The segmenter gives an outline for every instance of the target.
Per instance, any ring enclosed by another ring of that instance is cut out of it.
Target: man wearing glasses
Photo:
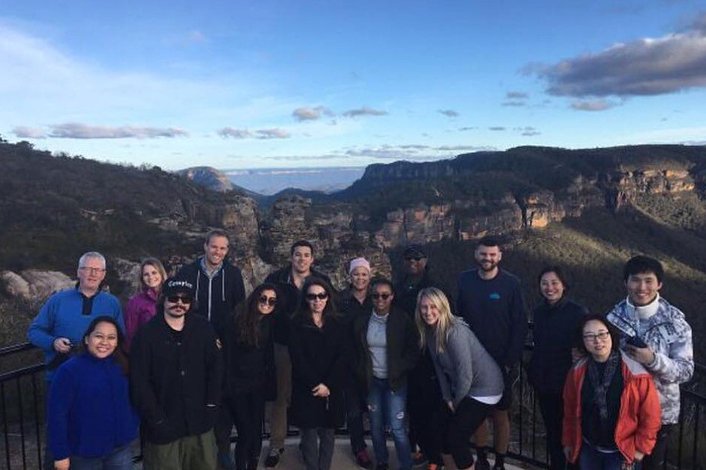
[[[141,418],[145,443],[143,452],[145,469],[215,470],[217,466],[216,456],[217,452],[213,429],[221,394],[222,362],[213,328],[206,318],[191,312],[195,294],[193,284],[186,280],[170,279],[165,283],[156,315],[138,331],[132,343],[130,359],[130,381],[133,400]]]
[[[55,293],[48,299],[30,325],[28,332],[28,338],[30,342],[44,351],[47,367],[46,380],[50,382],[57,367],[69,357],[81,340],[88,326],[94,318],[106,315],[115,318],[124,331],[123,315],[118,299],[109,293],[101,290],[101,285],[106,275],[106,260],[99,252],[87,252],[80,257],[77,272],[78,282],[76,287]]]
[[[86,252],[79,258],[77,273],[78,282],[75,288],[57,292],[50,296],[30,325],[27,336],[30,342],[44,351],[46,367],[46,385],[48,390],[55,372],[59,365],[67,360],[76,350],[76,346],[81,344],[82,337],[94,318],[106,315],[114,318],[124,331],[124,321],[121,307],[117,298],[109,293],[101,290],[101,285],[106,275],[106,261],[103,255],[97,252]],[[53,469],[53,459],[46,447],[44,459],[45,468]]]

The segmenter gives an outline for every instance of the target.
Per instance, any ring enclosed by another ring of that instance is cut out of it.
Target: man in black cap
[[[415,367],[408,375],[408,390],[407,409],[409,417],[409,434],[410,442],[413,452],[413,460],[416,467],[426,462],[432,465],[442,466],[440,435],[437,431],[439,423],[439,414],[436,405],[441,399],[441,394],[436,380],[434,368],[426,348],[421,355]],[[434,287],[441,289],[439,283],[435,281],[429,273],[428,260],[426,252],[423,246],[418,244],[409,244],[403,252],[404,266],[404,275],[395,288],[395,304],[408,314],[414,322],[418,292],[425,288]],[[417,445],[422,451],[416,451]]]
[[[144,441],[144,467],[153,470],[169,469],[190,470],[215,470],[217,466],[216,457],[216,445],[213,430],[218,405],[220,401],[222,365],[214,331],[208,320],[204,317],[190,313],[194,297],[194,285],[187,280],[168,279],[164,285],[158,306],[157,314],[137,332],[132,344],[130,359],[130,378],[132,397],[141,417]]]

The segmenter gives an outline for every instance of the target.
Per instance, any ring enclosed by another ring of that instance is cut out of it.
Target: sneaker
[[[265,460],[265,468],[274,468],[278,465],[280,461],[281,455],[284,451],[283,447],[282,449],[271,449],[268,455]]]
[[[425,455],[421,452],[413,452],[412,455],[413,467],[421,467],[427,464],[428,460]]]
[[[380,463],[376,465],[375,470],[388,470],[389,468],[388,464],[386,463]]]
[[[477,456],[477,462],[476,460],[475,470],[490,470],[490,464],[485,455],[479,456],[481,455]]]
[[[235,463],[231,454],[229,453],[225,453],[219,452],[217,456],[218,465],[220,469],[225,470],[235,470],[236,468]]]
[[[366,448],[363,448],[355,454],[356,462],[359,467],[368,470],[372,469],[373,465],[370,457]]]

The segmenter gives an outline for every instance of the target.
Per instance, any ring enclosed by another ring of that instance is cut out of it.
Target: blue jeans
[[[70,464],[71,470],[129,470],[133,469],[133,459],[132,450],[130,444],[122,447],[117,448],[107,456],[95,458],[83,458],[74,456],[70,458]]]
[[[582,443],[579,458],[580,470],[621,470],[623,459],[621,452],[604,453],[599,451],[585,441]]]
[[[370,419],[372,441],[377,465],[388,463],[388,455],[385,436],[385,425],[389,426],[392,434],[399,463],[399,470],[408,470],[412,468],[411,448],[405,426],[406,416],[407,387],[405,386],[396,391],[391,390],[387,379],[380,379],[373,377],[368,395],[368,404]]]

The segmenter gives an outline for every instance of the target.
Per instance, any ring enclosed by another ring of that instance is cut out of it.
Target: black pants
[[[363,420],[363,416],[364,402],[361,398],[362,394],[360,385],[352,380],[344,386],[344,397],[345,401],[347,426],[349,434],[351,447],[353,454],[357,454],[360,451],[366,448],[364,437]]]
[[[264,417],[265,402],[263,390],[255,389],[254,390],[236,394],[230,398],[229,402],[238,435],[235,450],[235,461],[237,470],[243,470],[247,468],[249,463],[258,462],[262,447],[262,425]]]
[[[442,440],[441,435],[438,431],[441,425],[441,409],[442,401],[440,389],[435,376],[435,370],[426,347],[416,366],[408,375],[408,389],[407,408],[409,420],[409,434],[410,444],[413,450],[417,444],[429,462],[439,465],[443,463],[440,456]]]
[[[566,468],[572,469],[577,467],[570,464],[567,468],[567,463],[563,451],[563,447],[561,442],[562,432],[563,410],[563,399],[561,393],[537,393],[541,413],[546,429],[546,434],[547,448],[550,459],[550,470],[563,470]]]
[[[665,460],[668,441],[671,432],[675,426],[675,424],[663,424],[658,433],[656,443],[651,454],[644,457],[642,464],[642,470],[662,470],[664,460]]]
[[[462,468],[470,467],[474,462],[471,451],[470,438],[493,410],[493,406],[482,403],[470,397],[466,397],[461,401],[453,414],[445,404],[442,420],[443,439],[442,446],[443,453],[447,454],[451,454],[457,467]]]

